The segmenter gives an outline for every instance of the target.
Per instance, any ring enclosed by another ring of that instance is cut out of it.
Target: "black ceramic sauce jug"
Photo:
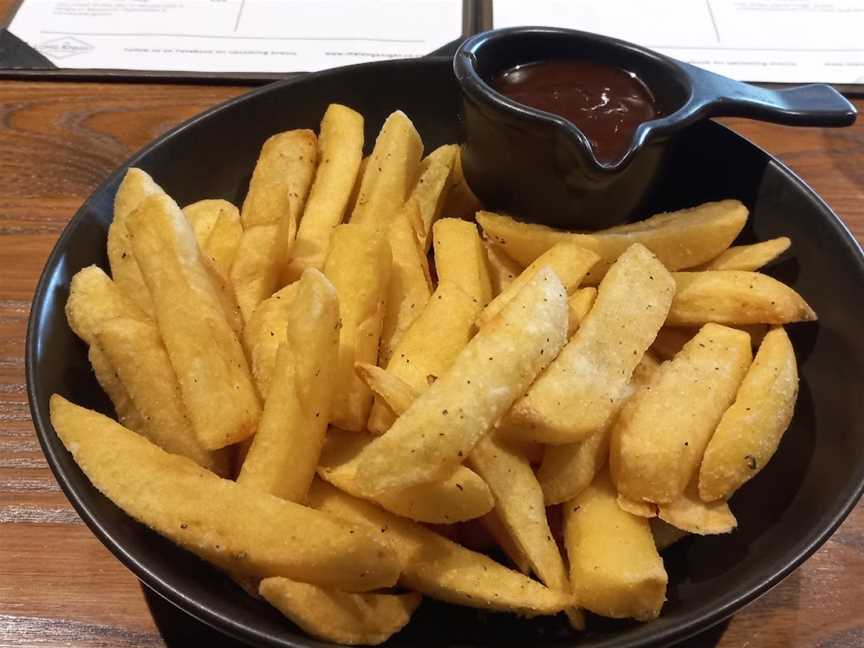
[[[485,32],[467,39],[455,53],[454,70],[462,89],[465,138],[463,165],[467,180],[485,205],[534,222],[573,229],[597,229],[616,225],[640,215],[639,209],[664,170],[664,156],[669,142],[689,125],[706,117],[741,116],[795,126],[848,126],[856,120],[856,108],[831,86],[820,84],[773,90],[738,82],[623,41],[579,31],[542,27],[520,27]],[[620,159],[606,163],[598,161],[587,138],[576,126],[559,116],[523,105],[495,91],[489,83],[498,73],[527,63],[563,59],[591,61],[622,68],[636,75],[648,87],[663,112],[658,118],[642,123],[636,130],[629,147]]]

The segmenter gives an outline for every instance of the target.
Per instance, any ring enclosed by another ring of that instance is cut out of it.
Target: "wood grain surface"
[[[131,153],[177,123],[221,101],[243,92],[246,88],[169,85],[7,82],[0,82],[0,648],[28,646],[122,647],[238,645],[218,638],[142,589],[135,577],[116,561],[80,521],[65,499],[44,462],[30,419],[24,382],[24,336],[31,299],[44,261],[63,227],[92,189]],[[684,644],[688,646],[854,648],[864,644],[864,505],[860,505],[817,554],[774,590],[724,624]],[[735,129],[790,164],[840,215],[860,241],[864,240],[864,120],[848,130],[799,129],[795,131],[753,122],[729,120]],[[0,19],[11,4],[0,0]]]

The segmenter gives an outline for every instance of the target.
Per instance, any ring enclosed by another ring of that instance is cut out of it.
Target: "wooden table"
[[[122,647],[236,645],[219,639],[151,595],[146,595],[138,582],[89,532],[64,498],[45,463],[32,428],[24,383],[24,336],[31,299],[44,261],[61,231],[80,204],[105,177],[131,153],[182,120],[247,89],[238,87],[14,82],[0,82],[0,332],[0,648],[30,646]],[[685,644],[689,646],[853,648],[864,645],[864,506],[860,505],[820,551],[778,587],[725,624]],[[753,122],[729,121],[735,129],[784,160],[830,203],[860,240],[864,240],[864,118],[856,127],[844,130],[799,129],[794,131]],[[8,3],[0,0],[0,17]]]

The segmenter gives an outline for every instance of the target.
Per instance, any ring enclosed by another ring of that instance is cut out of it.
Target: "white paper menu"
[[[530,0],[494,0],[494,27],[525,25],[549,25],[599,33],[643,45],[672,57],[740,80],[787,83],[824,82],[843,84],[864,84],[864,0]]]
[[[197,72],[287,72],[310,71],[368,61],[422,56],[459,37],[462,32],[462,0],[24,0],[8,30],[63,69],[171,70]]]

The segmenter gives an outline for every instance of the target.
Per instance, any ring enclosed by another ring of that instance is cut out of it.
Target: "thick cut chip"
[[[507,556],[521,573],[528,575],[531,571],[531,565],[528,558],[515,542],[499,516],[494,509],[479,519],[479,521],[484,530],[490,535],[497,545]]]
[[[732,406],[725,411],[706,449],[699,472],[699,494],[704,501],[727,499],[743,484],[761,471],[772,457],[792,419],[798,392],[798,374],[794,350],[785,330],[776,327],[766,335],[747,374],[742,382]]]
[[[652,518],[657,517],[658,507],[652,503],[646,502],[639,502],[628,499],[619,493],[617,497],[617,505],[623,510],[633,515],[646,518]]]
[[[213,450],[238,442],[254,433],[260,413],[260,407],[243,350],[227,319],[213,280],[202,262],[192,229],[182,212],[168,196],[163,194],[149,197],[127,220],[135,254],[154,301],[159,330],[180,384],[184,402],[198,440],[206,449]]]
[[[445,280],[440,283],[423,310],[407,330],[393,352],[387,366],[387,372],[407,383],[419,393],[423,391],[450,367],[452,363],[472,337],[475,321],[480,309],[479,304],[454,283]],[[376,398],[368,422],[368,427],[371,432],[379,434],[388,430],[396,418],[381,398]]]
[[[709,322],[731,325],[756,324],[783,324],[800,321],[812,321],[817,319],[816,314],[800,295],[791,288],[769,276],[760,273],[743,271],[705,271],[701,272],[677,272],[673,274],[676,286],[676,292],[666,324],[672,326],[700,325]]]
[[[671,359],[682,349],[684,345],[698,333],[700,326],[684,327],[663,326],[660,330],[650,350],[663,360]],[[750,334],[751,344],[754,349],[758,348],[769,329],[769,325],[761,324],[743,324],[739,325],[726,325],[738,329]]]
[[[506,290],[521,273],[523,271],[523,267],[511,259],[499,248],[484,240],[483,244],[486,251],[487,268],[489,273],[492,289],[493,298],[496,297]]]
[[[577,604],[599,615],[614,618],[632,618],[645,621],[657,618],[665,599],[668,576],[654,543],[649,520],[623,511],[616,502],[616,491],[604,472],[586,490],[563,506],[565,543],[570,564],[570,579]]]
[[[420,218],[416,232],[420,248],[425,255],[429,248],[433,223],[442,215],[444,200],[447,196],[448,186],[455,161],[459,154],[459,145],[444,145],[433,151],[420,162],[418,178],[409,198],[417,201],[420,211]]]
[[[623,409],[613,426],[611,439],[610,460],[612,475],[619,492],[631,500],[664,503],[672,502],[680,496],[698,469],[703,453],[723,413],[732,402],[752,359],[749,336],[745,332],[714,324],[706,324],[673,360],[662,365],[650,383],[638,390]]]
[[[709,535],[729,533],[737,527],[737,522],[726,501],[720,500],[705,503],[699,496],[695,478],[680,496],[671,503],[659,505],[658,515],[661,520],[683,531],[699,535]]]
[[[244,229],[265,225],[277,225],[287,218],[299,222],[316,170],[318,153],[317,138],[312,130],[299,129],[279,133],[268,138],[262,147],[249,184],[249,189],[242,206],[241,215]]]
[[[433,524],[449,524],[479,517],[489,512],[494,506],[493,498],[486,483],[472,470],[460,465],[446,479],[417,485],[401,491],[384,494],[373,499],[381,507],[403,517]],[[341,490],[362,498],[364,494],[356,487],[355,476],[364,449],[369,445],[371,438],[367,436],[331,428],[327,435],[327,439],[318,470],[319,476]]]
[[[296,294],[289,307],[286,339],[279,348],[274,375],[258,428],[240,471],[238,482],[294,502],[303,503],[317,467],[330,415],[332,381],[335,373],[339,338],[339,305],[335,288],[320,271],[310,269],[305,272],[298,283]]]
[[[572,294],[568,300],[569,312],[569,336],[572,337],[593,306],[597,295],[597,289],[594,287],[585,287],[577,290]]]
[[[469,185],[464,174],[461,153],[461,148],[455,157],[449,183],[446,192],[442,213],[449,217],[469,219],[473,217],[476,211],[481,208],[480,202]]]
[[[564,502],[580,493],[591,484],[596,474],[606,466],[609,450],[609,437],[608,430],[601,430],[590,435],[580,442],[556,446],[547,446],[537,475],[543,491],[546,505],[550,506]]]
[[[572,596],[568,593],[552,590],[520,573],[507,568],[484,555],[465,548],[416,522],[396,516],[369,502],[348,495],[317,479],[313,484],[309,498],[311,506],[350,522],[365,525],[396,553],[402,566],[400,584],[436,599],[476,608],[512,612],[528,616],[556,614],[572,605]]]
[[[791,240],[784,236],[749,245],[732,246],[707,263],[694,269],[701,270],[728,270],[755,271],[772,262],[785,252],[791,246]]]
[[[423,151],[423,143],[411,120],[401,111],[396,111],[387,117],[378,136],[361,181],[355,205],[350,217],[351,223],[369,226],[377,230],[385,230],[407,199],[417,179],[419,166]]]
[[[383,403],[394,417],[398,417],[409,407],[420,393],[394,374],[380,367],[366,363],[359,363],[354,367],[358,375]]]
[[[586,283],[598,283],[612,263],[632,244],[639,243],[650,249],[669,270],[688,268],[709,261],[728,248],[746,223],[748,211],[738,200],[725,200],[717,202],[709,202],[692,208],[657,215],[634,224],[591,233],[580,233],[557,230],[540,225],[523,223],[506,216],[484,211],[478,212],[477,219],[489,239],[504,250],[511,258],[524,265],[529,264],[560,240],[570,240],[597,253],[601,258],[586,278]]]
[[[280,577],[262,579],[258,590],[260,595],[306,632],[324,640],[346,645],[377,645],[383,643],[407,624],[422,598],[419,594],[409,593],[400,595],[371,593],[367,594],[353,594],[325,588]]]
[[[229,274],[230,280],[244,321],[247,325],[258,305],[274,293],[279,283],[280,264],[284,253],[290,251],[292,241],[296,232],[292,215],[277,225],[260,225],[249,228],[244,231]]]
[[[183,212],[192,227],[199,246],[202,250],[213,229],[222,210],[228,206],[236,210],[236,208],[230,202],[220,199],[204,199],[190,204],[183,207]]]
[[[537,472],[547,506],[558,504],[577,496],[592,482],[594,478],[607,464],[609,453],[609,427],[590,435],[580,442],[555,446],[545,446],[542,462]],[[631,395],[634,390],[651,381],[660,365],[650,353],[646,352],[634,371],[632,380],[627,392]]]
[[[560,281],[552,270],[542,269],[514,298],[495,319],[474,337],[457,357],[449,369],[440,376],[385,433],[370,445],[357,471],[358,486],[372,495],[446,477],[471,451],[474,446],[491,428],[565,344],[567,329],[567,309],[566,294]]]
[[[89,345],[97,343],[96,335],[103,322],[118,317],[147,321],[151,319],[133,301],[124,294],[118,285],[97,266],[91,265],[80,270],[74,275],[70,284],[69,296],[65,305],[65,314],[70,327],[76,335]]]
[[[184,207],[183,211],[192,226],[202,254],[212,265],[224,281],[228,281],[231,268],[243,234],[239,211],[234,205],[227,201],[220,200],[203,200]]]
[[[135,407],[129,394],[107,357],[97,343],[89,346],[88,357],[98,383],[111,401],[114,407],[117,418],[125,427],[141,434],[145,427],[145,420]]]
[[[556,244],[525,269],[512,283],[507,289],[492,300],[484,309],[478,318],[477,326],[481,327],[490,322],[524,285],[543,267],[549,267],[558,275],[568,294],[572,294],[590,269],[599,259],[598,255],[566,240]]]
[[[420,215],[417,200],[409,199],[391,223],[387,233],[393,261],[386,300],[386,308],[379,348],[379,364],[385,366],[405,332],[420,314],[431,296],[432,289],[427,255],[419,247],[412,222],[418,222]]]
[[[570,588],[566,569],[559,549],[550,529],[544,504],[543,493],[532,468],[527,459],[493,433],[486,436],[477,443],[470,456],[469,463],[488,485],[495,499],[495,511],[518,547],[527,558],[533,571],[546,586],[554,590],[569,592]]]
[[[674,293],[674,284],[670,275],[654,255],[643,246],[636,244],[621,256],[607,274],[600,286],[593,306],[564,350],[515,405],[500,425],[513,438],[556,444],[578,442],[607,427],[627,396],[627,385],[636,366],[663,324]]]
[[[112,275],[122,293],[137,304],[139,308],[152,317],[154,312],[152,299],[133,252],[126,221],[131,214],[148,196],[165,193],[146,171],[133,167],[127,171],[117,191],[114,202],[114,218],[108,232],[107,249]]]
[[[372,403],[372,392],[355,373],[354,366],[357,362],[376,363],[385,310],[385,304],[392,264],[391,252],[387,240],[372,228],[354,223],[341,225],[334,230],[324,272],[336,288],[339,299],[342,326],[340,336],[338,365],[333,388],[332,424],[346,430],[359,431],[364,429]]]
[[[155,323],[125,318],[114,318],[104,322],[99,329],[97,335],[98,342],[144,421],[143,427],[134,431],[142,433],[151,441],[168,452],[185,456],[202,466],[224,476],[228,474],[228,454],[224,451],[212,452],[204,449],[195,436],[183,403],[177,378]]]
[[[492,290],[483,244],[475,224],[467,221],[451,218],[444,218],[437,221],[433,226],[435,265],[438,281],[450,281],[456,284],[484,308],[491,300]]]
[[[243,331],[243,342],[246,353],[250,359],[252,372],[259,392],[263,397],[269,394],[270,385],[275,367],[279,346],[287,340],[287,326],[293,309],[292,304],[298,290],[298,283],[296,282],[283,288],[258,305]]]
[[[240,576],[262,578],[276,575],[351,591],[365,591],[393,585],[398,577],[401,560],[384,540],[360,525],[263,493],[219,477],[182,456],[170,454],[101,414],[77,406],[54,394],[51,399],[51,421],[56,432],[94,486],[129,515],[202,558]]]
[[[100,346],[97,337],[98,331],[104,322],[117,317],[133,318],[143,321],[150,321],[149,316],[121,292],[118,286],[98,266],[88,266],[77,272],[72,278],[69,295],[65,307],[66,317],[70,327],[89,347],[88,356],[98,382],[112,402],[119,420],[130,429],[143,434],[145,420],[135,407],[129,394],[110,361]]]
[[[317,146],[319,162],[314,179],[299,225],[292,256],[288,264],[286,282],[295,281],[306,268],[323,269],[333,229],[342,222],[360,169],[364,139],[364,120],[361,114],[343,105],[330,104],[322,118]]]

